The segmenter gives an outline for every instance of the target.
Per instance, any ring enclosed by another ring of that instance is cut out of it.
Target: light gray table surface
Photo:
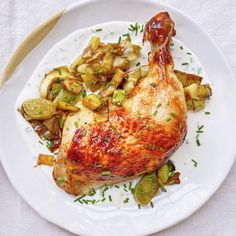
[[[216,193],[204,206],[188,219],[183,222],[156,235],[163,236],[183,236],[187,235],[196,236],[236,236],[236,163],[234,165],[225,181]],[[75,0],[58,0],[54,1],[42,0],[0,0],[0,7],[0,72],[2,72],[4,67],[13,51],[29,32],[33,30],[37,25],[57,11],[65,7],[69,4],[75,2]],[[181,10],[189,15],[205,29],[221,48],[233,70],[236,75],[236,0],[230,0],[164,0],[163,2],[167,3]],[[30,235],[37,236],[68,236],[72,234],[50,223],[43,219],[32,209],[27,205],[13,188],[8,179],[0,162],[0,236],[26,236]],[[218,174],[216,170],[211,174]]]

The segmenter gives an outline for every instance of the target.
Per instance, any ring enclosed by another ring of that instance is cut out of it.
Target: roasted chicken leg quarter
[[[161,12],[149,20],[145,26],[143,40],[151,43],[151,52],[149,56],[149,72],[130,93],[123,106],[110,110],[108,122],[96,123],[94,112],[84,107],[79,112],[72,114],[67,118],[63,132],[63,136],[59,154],[53,172],[53,176],[58,186],[67,192],[75,195],[86,194],[92,188],[97,189],[105,184],[110,184],[119,182],[154,171],[166,163],[171,156],[178,148],[182,143],[186,135],[187,128],[186,125],[186,106],[183,88],[173,71],[174,65],[170,49],[171,38],[175,35],[174,23],[167,12]],[[74,125],[75,121],[79,124],[75,129]]]

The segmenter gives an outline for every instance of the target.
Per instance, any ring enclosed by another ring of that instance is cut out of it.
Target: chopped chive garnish
[[[157,109],[153,114],[154,117],[157,113]]]
[[[84,195],[83,195],[79,197],[74,200],[74,202],[76,202],[80,200],[86,196]]]
[[[129,30],[132,32],[135,32],[135,35],[137,35],[140,28],[140,25],[137,23],[136,22],[133,26],[132,23],[128,29]],[[143,24],[140,31],[141,34],[143,31]]]
[[[118,44],[120,44],[122,39],[120,35],[119,37],[118,42]]]
[[[135,31],[135,35],[139,34],[138,33],[138,29],[141,27],[138,25],[138,23],[135,24],[136,28]]]
[[[121,35],[127,38],[127,41],[131,42],[131,38],[129,33],[128,33]]]
[[[53,147],[53,143],[48,141],[46,144],[46,147],[49,149]]]
[[[135,192],[135,188],[131,188],[130,190],[133,195]]]
[[[83,199],[81,200],[86,204],[88,204],[87,200]]]
[[[124,203],[128,203],[129,199],[129,197],[128,197],[122,202]]]
[[[126,192],[128,192],[128,190],[126,189],[122,189]]]
[[[206,115],[210,115],[210,112],[205,112]]]
[[[190,63],[186,62],[184,63],[180,64],[182,65],[188,65]]]
[[[130,191],[132,187],[132,182],[130,180],[128,188]]]
[[[69,131],[69,128],[67,126],[66,130]]]
[[[196,133],[203,133],[203,131],[201,130],[197,130]]]
[[[136,66],[138,67],[141,63],[139,62],[135,64],[137,65]]]
[[[196,140],[197,146],[200,146],[201,144],[198,138]]]
[[[197,167],[198,164],[193,158],[192,161],[194,163],[194,167]]]
[[[110,175],[110,171],[106,171],[102,172],[103,177],[104,176],[106,176]]]
[[[171,120],[171,118],[167,118],[166,120],[167,122]]]
[[[187,52],[188,55],[193,55],[189,52]]]
[[[180,46],[180,49],[183,50],[183,48],[184,47]]]
[[[104,198],[100,201],[103,202],[105,201],[105,198]]]
[[[128,185],[124,184],[124,188],[127,188],[127,186]]]
[[[109,197],[109,201],[112,202],[112,198],[110,194]]]
[[[129,30],[133,32],[135,29],[135,25],[134,27],[131,23],[130,28],[128,28]]]
[[[169,114],[173,117],[176,117],[176,114],[175,113],[171,113]]]
[[[174,44],[175,43],[171,42],[170,46],[174,46]]]
[[[102,192],[102,196],[104,199],[105,193],[109,188],[107,187],[106,186]]]
[[[154,205],[152,201],[151,200],[150,204],[153,209],[154,207]]]
[[[96,191],[92,188],[91,190],[90,188],[88,195],[90,196],[94,196],[96,193]]]
[[[86,91],[82,91],[81,95],[83,99],[85,96],[86,98]]]
[[[102,28],[98,28],[100,29],[96,29],[96,32],[98,32],[102,31]]]
[[[117,188],[121,188],[117,185],[113,185]]]
[[[43,142],[39,141],[40,144],[43,145],[44,145]]]
[[[198,131],[203,130],[201,129],[205,126],[204,125],[200,125],[202,126],[198,127]]]
[[[138,203],[138,208],[141,209],[141,205],[139,204]]]
[[[141,34],[144,30],[144,25],[142,25],[140,32]]]
[[[164,149],[161,145],[159,148],[160,151],[163,151]]]
[[[161,105],[161,104],[160,102],[157,106],[158,109]]]

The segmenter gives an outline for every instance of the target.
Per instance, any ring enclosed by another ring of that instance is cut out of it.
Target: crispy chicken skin
[[[187,131],[186,122],[186,107],[183,88],[173,71],[174,65],[170,50],[171,37],[175,35],[174,23],[167,12],[161,12],[156,15],[147,22],[144,32],[144,41],[149,41],[151,45],[152,50],[149,56],[149,62],[150,70],[148,74],[133,90],[122,107],[114,109],[109,112],[109,120],[103,123],[96,123],[93,112],[84,107],[80,112],[71,115],[67,118],[63,132],[63,137],[59,155],[53,170],[53,176],[58,186],[67,192],[76,195],[87,193],[92,188],[98,188],[106,184],[117,183],[155,170],[165,164],[182,143],[185,137]],[[74,128],[74,121],[78,122],[77,128]]]

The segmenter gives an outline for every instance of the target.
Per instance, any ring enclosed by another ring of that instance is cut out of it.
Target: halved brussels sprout
[[[112,102],[117,105],[120,106],[122,105],[126,97],[126,92],[124,90],[118,89],[119,90],[115,90],[113,94],[113,97]]]
[[[77,94],[79,94],[83,86],[83,84],[79,81],[75,79],[66,79],[63,84],[64,84],[65,89],[69,91],[70,92]]]
[[[85,62],[85,58],[84,60],[81,54],[79,57],[75,59],[73,63],[72,63],[70,67],[73,69],[77,69],[78,65],[79,66]]]
[[[127,41],[122,41],[121,46],[125,47],[124,48],[124,55],[129,61],[133,61],[137,59],[140,53],[141,49],[141,47],[137,45],[134,45],[130,42],[126,40]]]
[[[187,108],[189,110],[198,111],[204,109],[205,105],[205,99],[211,96],[212,92],[211,88],[209,84],[201,85],[202,77],[198,75],[188,73],[177,70],[174,71],[177,77],[182,84],[184,88]]]
[[[149,70],[149,66],[147,65],[142,65],[144,66],[140,66],[141,76],[142,77],[144,77],[148,75]]]
[[[29,119],[39,119],[37,120],[43,119],[47,119],[53,116],[56,112],[56,108],[54,104],[50,101],[42,98],[37,98],[39,99],[29,99],[25,101],[24,101],[22,106],[24,111],[29,117]]]
[[[100,43],[100,37],[99,37],[95,35],[96,36],[92,36],[89,42],[89,45],[94,52],[98,47]]]
[[[159,187],[157,180],[156,172],[152,172],[154,173],[148,174],[143,176],[137,184],[136,183],[134,194],[136,201],[142,205],[146,205],[150,202],[157,192]]]
[[[76,112],[80,110],[80,108],[73,105],[68,104],[68,103],[62,101],[58,101],[57,108],[63,110],[71,111],[72,112]]]
[[[82,104],[86,107],[92,110],[95,110],[101,106],[101,102],[100,98],[96,95],[95,94],[91,94],[87,96],[82,100]]]
[[[90,64],[83,64],[79,66],[78,69],[77,69],[80,74],[83,81],[88,89],[90,89],[93,93],[101,87],[101,85],[98,81],[96,75],[95,77],[93,69],[88,65]]]
[[[174,70],[175,73],[180,82],[182,83],[183,87],[189,86],[190,85],[194,83],[200,85],[201,82],[203,78],[201,76],[194,74],[187,73],[182,71],[176,70]]]
[[[104,54],[100,51],[93,54],[100,45],[100,38],[97,36],[93,36],[90,40],[87,48],[85,48],[82,54],[77,58],[74,61],[71,65],[70,67],[73,69],[76,69],[81,65],[86,62],[90,62],[91,61],[96,60],[101,56]]]
[[[197,93],[196,91],[198,97],[203,98],[209,98],[212,94],[212,90],[209,84],[204,84],[202,85],[198,85],[197,89]]]
[[[124,71],[128,70],[131,64],[129,60],[126,58],[119,56],[120,57],[115,57],[113,65],[113,70],[115,70],[119,68],[120,69]]]
[[[97,62],[98,61],[104,56],[105,52],[101,49],[99,50],[98,48],[97,51],[93,52],[95,53],[91,55],[91,58],[90,56],[87,60],[86,58],[86,63],[91,63],[96,61]]]
[[[121,83],[123,79],[125,74],[122,70],[118,69],[117,69],[111,81],[111,82],[108,83],[105,88],[102,92],[105,96],[108,96],[112,94],[115,90]]]
[[[62,130],[64,126],[64,125],[67,115],[64,113],[63,113],[60,118],[59,121],[59,125]]]
[[[51,94],[52,98],[52,100],[56,98],[56,97],[59,93],[63,87],[63,84],[57,83],[53,83],[52,86]]]
[[[82,78],[87,88],[89,89],[93,92],[97,91],[101,86],[99,82],[97,81],[96,76],[92,75],[94,74],[86,73],[88,74],[81,75]]]
[[[124,77],[125,73],[126,72],[121,71],[123,70],[117,69],[115,72],[114,76],[113,76],[111,81],[114,85],[115,88],[117,88],[121,83]]]
[[[158,178],[160,178],[163,184],[164,182],[164,185],[167,181],[169,177],[169,168],[167,164],[163,166],[159,169],[158,170]]]
[[[70,69],[66,66],[62,66],[54,69],[46,75],[45,74],[45,78],[42,81],[39,88],[41,97],[43,98],[47,98],[50,88],[51,90],[52,84],[53,82],[57,82],[66,78],[68,78],[72,77],[70,74]]]
[[[54,104],[56,104],[60,101],[62,101],[70,104],[71,105],[75,105],[78,101],[80,97],[79,98],[79,94],[72,93],[64,89],[61,89],[58,95],[57,96],[53,101]]]
[[[198,97],[197,92],[198,88],[198,84],[194,83],[184,88],[184,90],[186,98],[187,104],[187,108],[191,110],[198,111],[204,109],[205,105],[205,100],[202,98]]]
[[[113,66],[114,58],[114,57],[111,52],[107,52],[104,57],[101,65],[101,69],[103,73],[107,73],[111,71]]]
[[[124,84],[123,85],[123,89],[128,93],[132,92],[131,91],[135,86],[140,78],[142,77],[141,69],[140,67],[138,68],[133,70],[127,73],[127,78]]]
[[[115,89],[114,83],[110,82],[108,83],[107,83],[106,87],[104,89],[101,94],[105,97],[105,96],[109,96],[110,95],[114,92],[116,88]]]

